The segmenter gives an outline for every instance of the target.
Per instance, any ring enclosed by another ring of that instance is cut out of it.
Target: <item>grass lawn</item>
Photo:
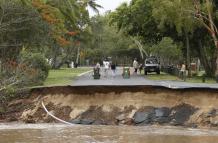
[[[90,68],[76,68],[72,69],[68,68],[61,68],[63,69],[54,70],[50,70],[49,73],[48,77],[44,83],[44,86],[62,85],[68,85],[72,83],[73,79],[80,74],[88,71],[92,69]]]
[[[159,75],[152,73],[148,74],[146,77],[151,80],[163,80],[178,81],[183,81],[176,76],[170,75],[162,72],[160,75]],[[202,77],[200,76],[194,76],[196,77],[188,78],[187,77],[186,82],[195,83],[202,83]],[[206,82],[204,83],[216,83],[216,81],[214,79],[210,78],[206,78]]]
[[[189,79],[188,77],[187,82],[196,83],[202,83],[202,77],[198,76],[190,78]],[[206,78],[206,79],[205,83],[209,83],[212,84],[210,83],[215,84],[216,83],[215,79],[211,78]]]

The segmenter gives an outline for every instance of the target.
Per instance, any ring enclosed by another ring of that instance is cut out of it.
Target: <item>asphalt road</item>
[[[93,72],[90,72],[81,76],[77,78],[77,80],[72,83],[72,86],[99,86],[97,85],[106,86],[129,86],[146,85],[157,86],[161,86],[169,88],[177,89],[188,88],[213,88],[218,89],[218,84],[214,84],[196,83],[191,83],[176,81],[167,81],[163,80],[157,81],[147,79],[146,76],[137,74],[136,75],[131,67],[131,75],[129,79],[124,79],[122,76],[122,68],[118,68],[114,77],[112,75],[112,71],[110,70],[109,69],[107,77],[101,68],[101,78],[98,80],[93,79]]]

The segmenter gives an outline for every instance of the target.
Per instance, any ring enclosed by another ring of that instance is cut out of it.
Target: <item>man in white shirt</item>
[[[105,77],[107,77],[109,68],[110,68],[110,64],[108,60],[104,61],[103,60],[104,71],[105,75],[104,73]]]
[[[138,67],[139,69],[139,65],[136,58],[135,60],[134,58],[133,65],[133,66],[135,70],[134,72],[137,73]]]
[[[183,63],[180,70],[180,76],[182,80],[185,80],[186,78],[186,65]]]

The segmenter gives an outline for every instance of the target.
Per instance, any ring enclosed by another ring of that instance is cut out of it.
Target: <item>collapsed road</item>
[[[28,123],[46,123],[59,122],[46,113],[41,104],[42,100],[43,101],[48,111],[57,117],[63,120],[74,124],[115,125],[151,125],[155,124],[162,125],[175,125],[193,127],[218,127],[218,90],[209,88],[172,89],[159,86],[67,86],[63,87],[49,87],[32,89],[31,94],[24,99],[15,100],[10,102],[8,105],[9,114],[2,115],[1,118],[7,121],[22,121]]]
[[[139,75],[134,75],[129,79],[122,79],[121,75],[119,70],[115,78],[109,77],[98,80],[92,80],[92,73],[85,74],[81,77],[72,85],[66,86],[50,87],[34,88],[22,99],[16,99],[8,103],[6,107],[7,111],[3,114],[0,114],[0,121],[2,122],[21,121],[27,123],[45,123],[62,122],[71,124],[100,125],[134,125],[138,126],[151,125],[166,125],[194,127],[218,127],[218,89],[216,84],[211,85],[205,84],[188,84],[184,82],[166,81],[151,81]]]

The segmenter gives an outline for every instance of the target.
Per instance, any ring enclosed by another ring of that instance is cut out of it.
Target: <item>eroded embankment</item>
[[[41,101],[43,101],[50,112],[57,117],[70,122],[80,124],[102,124],[117,125],[121,124],[134,125],[160,124],[167,125],[177,125],[197,127],[206,127],[211,126],[215,127],[218,126],[218,94],[217,90],[209,89],[186,89],[174,90],[161,87],[143,86],[129,86],[131,87],[123,86],[96,86],[87,87],[55,87],[36,89],[32,90],[31,95],[26,99],[13,101],[8,104],[8,108],[17,110],[12,119],[16,120],[21,120],[28,123],[56,122],[54,119],[47,115],[43,108],[42,109]],[[25,108],[21,108],[20,106],[25,106]],[[16,109],[20,107],[20,110]],[[8,115],[4,116],[8,118]]]

